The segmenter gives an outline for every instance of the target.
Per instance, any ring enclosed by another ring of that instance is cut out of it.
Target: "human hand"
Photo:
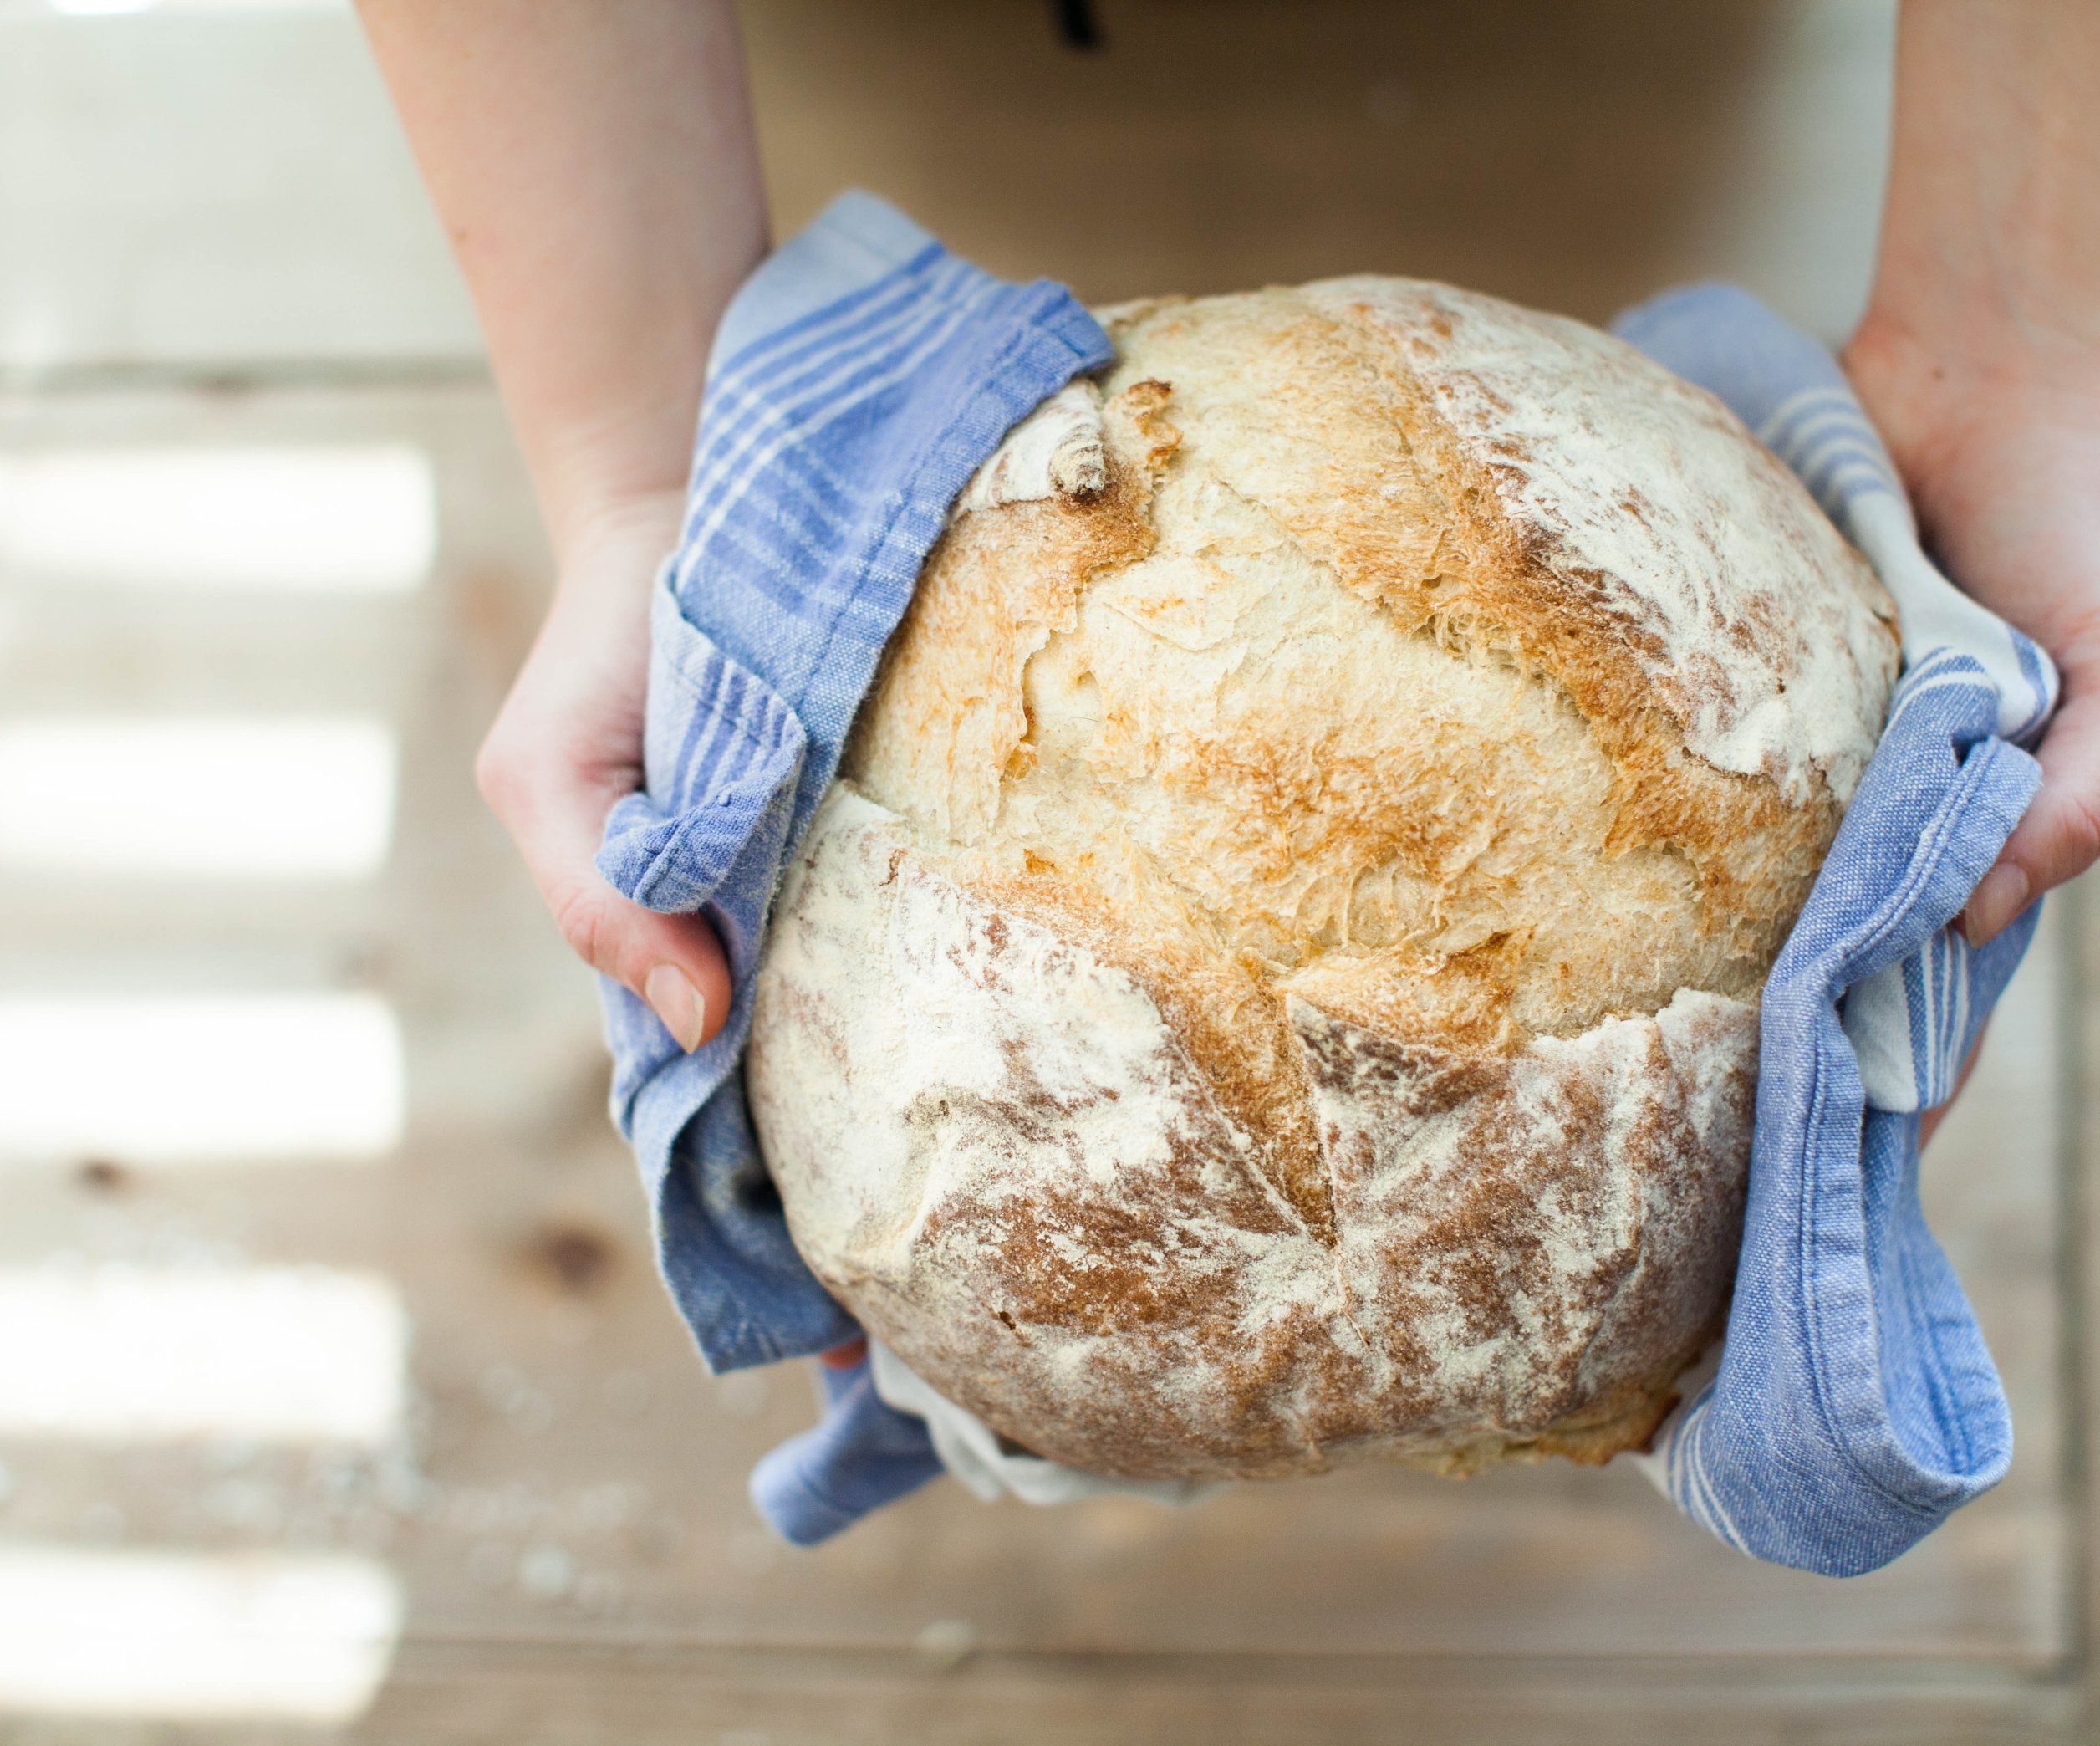
[[[2100,175],[2100,9],[2034,0],[1906,0],[1899,18],[1890,169],[1873,297],[1843,361],[1907,484],[1925,541],[1960,587],[2026,633],[2054,656],[2064,683],[2060,704],[2038,750],[2043,785],[1995,865],[1969,898],[1961,924],[1972,945],[1991,939],[2045,891],[2081,871],[2100,854],[2100,233],[2092,197]]]
[[[1871,313],[1846,351],[1843,362],[1868,411],[1883,433],[1912,498],[1924,540],[1961,589],[2031,636],[2055,658],[2062,679],[2062,701],[2037,750],[2043,785],[1963,912],[1961,927],[1972,945],[1990,939],[2046,891],[2082,871],[2100,856],[2100,338],[2031,321],[2006,322],[1980,313],[1953,331],[1929,332],[1899,319]]]
[[[611,8],[587,0],[546,0],[524,14],[502,0],[359,0],[359,11],[473,298],[493,369],[558,558],[559,586],[542,631],[484,745],[477,768],[482,792],[516,840],[543,898],[577,954],[645,998],[688,1050],[710,1037],[727,1015],[729,984],[720,944],[700,917],[658,916],[621,898],[597,873],[593,861],[610,807],[640,784],[648,653],[648,589],[677,528],[707,356],[722,309],[767,247],[766,207],[731,0],[645,0]]]
[[[729,1009],[730,983],[723,952],[712,927],[699,915],[660,915],[629,901],[604,880],[593,863],[609,811],[642,782],[643,729],[649,651],[649,587],[679,528],[683,493],[655,493],[579,518],[568,542],[554,598],[535,643],[482,746],[476,767],[481,792],[513,837],[547,906],[576,955],[644,998],[683,1048],[691,1052],[717,1032]]]

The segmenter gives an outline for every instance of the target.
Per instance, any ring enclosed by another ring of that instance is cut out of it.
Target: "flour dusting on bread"
[[[1726,1308],[1754,1105],[1757,995],[1875,740],[1896,666],[1885,597],[1800,487],[1717,404],[1601,334],[1442,286],[1363,278],[1237,297],[1146,302],[1105,315],[1119,360],[1025,420],[958,501],[775,913],[747,1070],[752,1110],[799,1247],[822,1279],[916,1374],[1012,1439],[1072,1465],[1138,1478],[1281,1475],[1379,1457],[1460,1468],[1512,1453],[1601,1459],[1644,1440]]]

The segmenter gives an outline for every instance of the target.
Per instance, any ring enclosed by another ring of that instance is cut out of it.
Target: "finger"
[[[548,893],[548,907],[576,955],[642,998],[682,1049],[691,1053],[718,1032],[729,1011],[731,984],[723,953],[712,927],[698,915],[665,916],[630,902],[606,883],[587,859],[577,870],[558,874]]]
[[[1980,946],[2000,932],[2043,892],[2082,871],[2100,856],[2100,691],[2067,700],[2056,716],[2038,751],[2043,784],[1990,871],[1978,885],[1961,916],[1962,931],[1972,946]]]
[[[629,901],[604,881],[594,863],[606,816],[617,796],[604,781],[572,773],[564,777],[554,755],[537,756],[492,737],[477,767],[484,794],[509,829],[552,916],[576,956],[642,998],[684,1049],[695,1050],[717,1033],[729,1012],[731,985],[725,957],[713,928],[699,915],[662,915]]]

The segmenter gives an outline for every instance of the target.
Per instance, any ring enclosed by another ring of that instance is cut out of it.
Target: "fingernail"
[[[645,982],[643,993],[646,1002],[686,1052],[691,1053],[701,1045],[706,1013],[705,1000],[686,976],[674,965],[660,964],[650,971]]]
[[[2030,881],[2025,869],[2007,862],[1994,867],[1977,886],[1961,917],[1962,932],[1971,947],[1980,947],[1990,940],[2025,909],[2029,900]]]

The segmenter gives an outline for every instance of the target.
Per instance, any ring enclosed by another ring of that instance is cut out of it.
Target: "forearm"
[[[2040,641],[2055,657],[2063,681],[2060,705],[2038,748],[2042,787],[1965,913],[1972,942],[1990,938],[2041,892],[2081,871],[2100,855],[2100,6],[2086,0],[1904,0],[1899,33],[1890,180],[1874,291],[1844,362],[1904,477],[1924,537],[1960,586]]]
[[[1921,355],[1905,372],[1905,403],[1888,409],[1901,426],[1925,430],[1937,424],[1929,403],[1950,370],[2084,374],[2100,358],[2100,8],[2083,0],[1904,0],[1899,28],[1891,165],[1875,283],[1856,352],[1914,349]]]
[[[492,362],[558,555],[565,561],[599,522],[632,504],[676,493],[687,465],[707,350],[722,308],[766,246],[764,211],[734,17],[729,0],[359,0],[364,23],[475,301]]]
[[[558,559],[559,580],[548,619],[482,746],[476,772],[484,795],[513,835],[551,913],[578,955],[647,1001],[681,1047],[701,1047],[729,1011],[729,978],[719,943],[701,916],[652,913],[613,891],[593,865],[608,811],[642,779],[650,575],[674,540],[708,350],[723,307],[765,247],[763,206],[731,0],[359,0],[365,27],[475,301],[497,376],[532,475]]]

